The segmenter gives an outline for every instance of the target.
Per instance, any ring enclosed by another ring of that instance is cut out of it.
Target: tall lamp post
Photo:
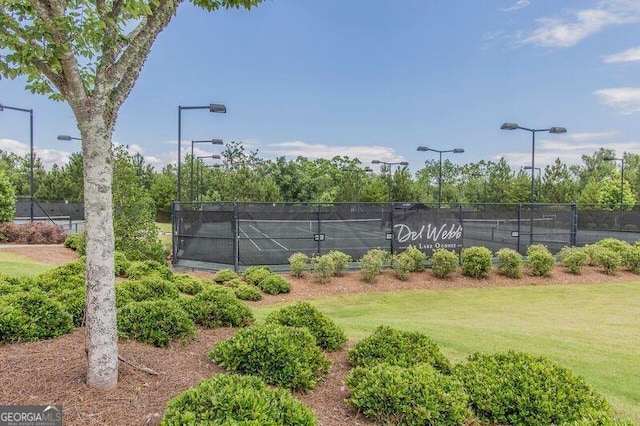
[[[539,203],[542,198],[541,195],[541,168],[537,167],[535,167],[535,169],[538,173],[539,186],[538,191],[538,201]],[[523,169],[526,170],[531,170],[531,166],[524,166]]]
[[[202,172],[201,159],[209,158],[214,159],[219,159],[222,157],[216,153],[212,155],[200,156],[197,157],[198,173],[198,191],[196,199],[200,202],[202,201]],[[220,167],[220,164],[215,164],[210,166],[205,165],[205,167]]]
[[[451,152],[455,154],[460,153],[465,153],[464,149],[460,148],[451,149],[447,150],[439,150],[427,147],[428,146],[418,146],[417,151],[425,152],[430,151],[439,153],[439,174],[438,197],[438,204],[440,208],[442,193],[442,154]]]
[[[30,131],[30,162],[29,160],[30,176],[30,221],[33,222],[34,218],[34,152],[33,154],[34,146],[34,137],[33,114],[33,109],[26,109],[0,104],[0,112],[5,110],[10,110],[22,112],[29,113]]]
[[[625,160],[624,157],[624,153],[621,158],[610,157],[606,157],[602,159],[605,161],[621,161],[621,175],[620,194],[620,210],[622,210],[624,201],[623,195],[624,181],[624,164]]]
[[[535,154],[535,136],[537,132],[548,132],[554,134],[562,134],[567,132],[566,128],[562,127],[552,127],[544,129],[534,129],[522,127],[515,123],[503,123],[499,129],[506,130],[513,130],[518,129],[525,130],[531,132],[532,136],[532,146],[531,169],[531,188],[530,203],[533,204],[534,202],[534,188]]]
[[[190,202],[193,202],[194,182],[193,164],[194,156],[194,144],[203,143],[210,143],[214,145],[222,145],[223,141],[220,139],[213,139],[209,140],[191,140],[191,156],[190,173],[191,177],[190,182]],[[211,156],[205,156],[204,158],[214,158]],[[200,158],[202,157],[197,157]]]
[[[178,106],[178,157],[177,180],[177,196],[179,203],[181,200],[181,129],[181,115],[183,110],[207,109],[211,112],[218,113],[227,113],[226,106],[222,104],[211,104],[204,106]]]
[[[379,160],[373,160],[372,159],[371,164],[381,164],[385,165],[389,167],[389,182],[388,186],[389,196],[389,202],[391,203],[393,202],[392,195],[392,173],[391,166],[397,165],[404,166],[408,166],[409,163],[405,161],[399,162],[387,162]]]

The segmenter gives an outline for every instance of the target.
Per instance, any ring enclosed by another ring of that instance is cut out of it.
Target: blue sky
[[[421,168],[425,160],[438,158],[435,152],[415,152],[418,144],[440,149],[464,148],[466,152],[444,157],[459,164],[503,157],[516,169],[531,162],[531,133],[523,131],[500,131],[500,124],[509,121],[530,128],[567,127],[567,135],[537,134],[535,167],[544,166],[558,157],[569,163],[581,163],[580,156],[605,147],[621,152],[640,153],[640,3],[636,0],[402,0],[268,0],[252,11],[231,10],[208,13],[183,3],[167,29],[158,37],[138,82],[120,112],[113,140],[142,153],[150,164],[158,168],[177,159],[177,107],[225,103],[228,114],[212,114],[205,110],[183,111],[183,154],[190,150],[190,141],[214,138],[239,141],[265,158],[306,156],[311,158],[347,155],[368,164],[371,160],[408,161],[413,172]],[[24,90],[24,80],[1,79],[0,104],[35,109],[35,150],[47,165],[64,163],[68,154],[79,149],[78,143],[56,141],[57,134],[78,135],[70,107]],[[28,115],[6,110],[0,113],[0,150],[28,153]],[[219,153],[220,147],[197,145],[196,155]]]

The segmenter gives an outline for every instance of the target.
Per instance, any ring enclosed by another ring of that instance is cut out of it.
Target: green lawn
[[[54,266],[47,264],[35,262],[26,256],[20,255],[15,253],[0,249],[0,273],[12,276],[20,276],[24,275],[31,276],[35,276],[54,268]]]
[[[156,222],[156,226],[160,232],[159,238],[162,243],[164,247],[170,250],[172,246],[171,232],[172,232],[172,223],[164,223]]]
[[[421,331],[435,339],[449,358],[458,363],[474,351],[491,352],[513,349],[547,356],[587,378],[588,382],[607,397],[618,414],[640,425],[640,282],[610,284],[441,290],[365,294],[313,300],[313,304],[336,321],[352,339],[360,339],[368,335],[379,325],[384,324],[410,331]],[[253,309],[257,318],[262,319],[278,305]]]

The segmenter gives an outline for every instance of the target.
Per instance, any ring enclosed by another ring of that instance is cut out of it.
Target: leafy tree
[[[599,187],[599,193],[598,200],[602,208],[609,210],[630,210],[635,205],[637,200],[632,192],[626,179],[621,182],[620,174],[616,172],[613,172],[612,176],[602,181]],[[622,206],[621,204],[621,188],[622,190]]]
[[[142,1],[138,0],[90,1],[14,0],[0,3],[0,48],[3,52],[3,59],[0,63],[0,75],[11,78],[25,76],[28,90],[40,94],[49,94],[51,98],[66,101],[73,111],[81,135],[84,160],[84,180],[87,241],[85,274],[87,282],[86,310],[88,369],[88,386],[104,389],[112,388],[117,385],[118,363],[114,275],[114,244],[112,208],[112,171],[111,140],[119,109],[136,83],[143,65],[157,36],[168,24],[177,11],[180,1]],[[252,7],[262,0],[191,0],[194,4],[210,11],[222,7]]]
[[[7,175],[0,169],[0,223],[12,221],[15,215],[15,191]]]
[[[579,203],[582,205],[587,205],[592,207],[596,207],[600,202],[600,182],[595,179],[590,179],[587,183],[582,190],[578,199]]]
[[[545,167],[544,172],[544,178],[541,191],[542,193],[542,201],[552,203],[568,203],[576,200],[578,193],[578,183],[572,176],[569,167],[557,158],[553,164]]]
[[[171,211],[171,205],[173,200],[177,199],[177,174],[175,166],[171,165],[166,165],[160,173],[154,173],[149,192],[156,206],[158,218],[164,221],[170,219]]]

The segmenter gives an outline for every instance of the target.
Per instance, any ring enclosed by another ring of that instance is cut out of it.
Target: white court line
[[[248,235],[241,227],[238,227],[238,228],[244,235],[248,240],[249,241],[256,247],[258,251],[262,251],[262,250]]]
[[[259,233],[273,242],[279,246],[283,249],[287,251],[289,251],[289,249],[277,241],[270,237],[266,234],[257,228],[252,225],[249,226]]]

